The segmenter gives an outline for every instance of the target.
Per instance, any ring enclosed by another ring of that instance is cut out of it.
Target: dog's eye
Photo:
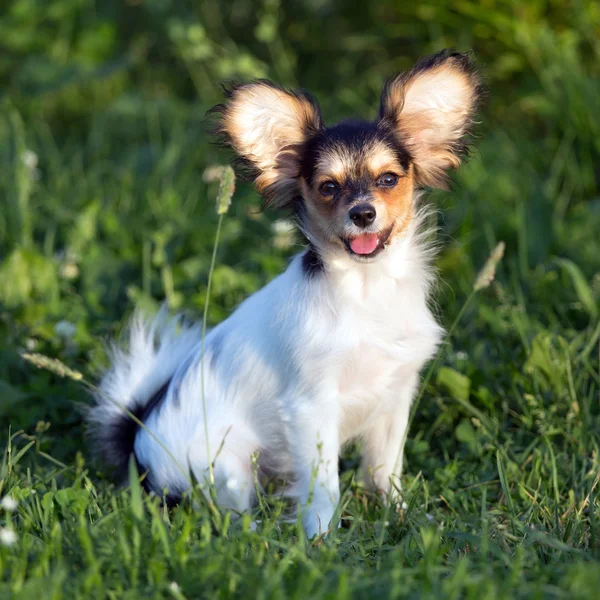
[[[398,176],[393,173],[385,173],[378,179],[377,184],[380,187],[394,187],[398,180]]]
[[[319,186],[319,190],[322,195],[326,196],[330,196],[334,194],[338,191],[339,187],[334,181],[326,181]]]

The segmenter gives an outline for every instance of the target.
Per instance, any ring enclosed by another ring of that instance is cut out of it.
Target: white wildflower
[[[480,271],[473,286],[475,292],[490,286],[495,277],[497,267],[503,257],[505,249],[505,243],[501,240],[494,249],[483,267]]]
[[[0,504],[0,505],[4,510],[8,512],[12,512],[16,510],[18,505],[18,503],[15,499],[8,495],[3,498],[1,503]]]
[[[224,166],[222,170],[220,178],[219,189],[217,196],[216,206],[217,214],[222,215],[226,213],[230,207],[233,195],[235,191],[235,186],[236,180],[234,170],[229,166]]]
[[[60,266],[59,272],[60,276],[68,280],[73,280],[79,276],[79,267],[74,262],[68,262]]]
[[[14,530],[7,528],[0,528],[0,544],[7,546],[11,546],[15,544],[17,540],[17,536]]]
[[[174,581],[172,581],[169,586],[170,590],[176,593],[180,593],[181,591],[181,589],[178,583]]]
[[[289,248],[294,242],[294,238],[295,226],[291,220],[283,219],[275,221],[272,225],[272,229],[274,236],[274,244],[276,248],[283,249]]]
[[[22,153],[21,158],[24,164],[30,171],[34,171],[37,167],[39,163],[39,159],[37,154],[31,150],[27,149]]]
[[[54,254],[54,260],[58,263],[59,275],[63,278],[70,280],[74,279],[79,276],[79,268],[77,264],[81,258],[77,253],[70,251],[59,251]]]
[[[76,331],[76,326],[72,323],[66,320],[62,320],[55,324],[54,328],[55,332],[58,336],[67,340],[72,338]]]
[[[81,381],[83,378],[83,374],[70,368],[59,360],[58,359],[54,359],[38,353],[22,353],[21,356],[23,359],[39,368],[52,372],[61,377],[67,377],[75,381]]]
[[[292,221],[287,219],[279,219],[272,224],[272,228],[273,232],[277,235],[281,235],[289,233],[294,231],[294,226]]]

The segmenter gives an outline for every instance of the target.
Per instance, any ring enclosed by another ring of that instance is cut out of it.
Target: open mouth
[[[367,233],[343,239],[344,243],[347,249],[351,254],[366,258],[374,257],[382,251],[392,232],[393,226],[381,232],[375,233]]]

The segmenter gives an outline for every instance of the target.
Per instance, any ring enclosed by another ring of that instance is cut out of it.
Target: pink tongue
[[[377,234],[365,234],[356,237],[350,240],[350,247],[354,253],[363,255],[367,254],[371,254],[377,247],[378,243],[378,238]]]

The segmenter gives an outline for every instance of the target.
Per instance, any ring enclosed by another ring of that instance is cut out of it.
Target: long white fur
[[[149,470],[153,488],[180,492],[190,485],[179,466],[191,467],[197,480],[207,480],[209,461],[213,461],[219,505],[238,511],[250,509],[255,485],[250,456],[258,452],[260,464],[273,473],[289,474],[303,512],[304,525],[309,536],[327,530],[339,499],[338,455],[344,443],[359,436],[365,440],[365,472],[377,488],[384,490],[396,494],[402,463],[402,447],[420,368],[433,354],[443,332],[429,310],[427,300],[432,277],[428,248],[419,232],[420,218],[415,218],[401,237],[397,237],[375,264],[360,264],[341,252],[324,257],[326,272],[310,279],[303,271],[301,254],[295,257],[285,272],[240,305],[236,311],[208,334],[205,341],[204,382],[210,457],[206,450],[205,424],[203,419],[200,334],[197,329],[183,329],[177,336],[175,324],[135,322],[128,354],[118,353],[101,386],[100,404],[95,410],[95,420],[107,422],[120,412],[119,402],[127,407],[152,393],[174,374],[165,402],[151,414],[135,439],[135,453],[139,463]],[[314,482],[313,498],[309,504],[309,491]],[[179,467],[155,439],[167,448]]]

